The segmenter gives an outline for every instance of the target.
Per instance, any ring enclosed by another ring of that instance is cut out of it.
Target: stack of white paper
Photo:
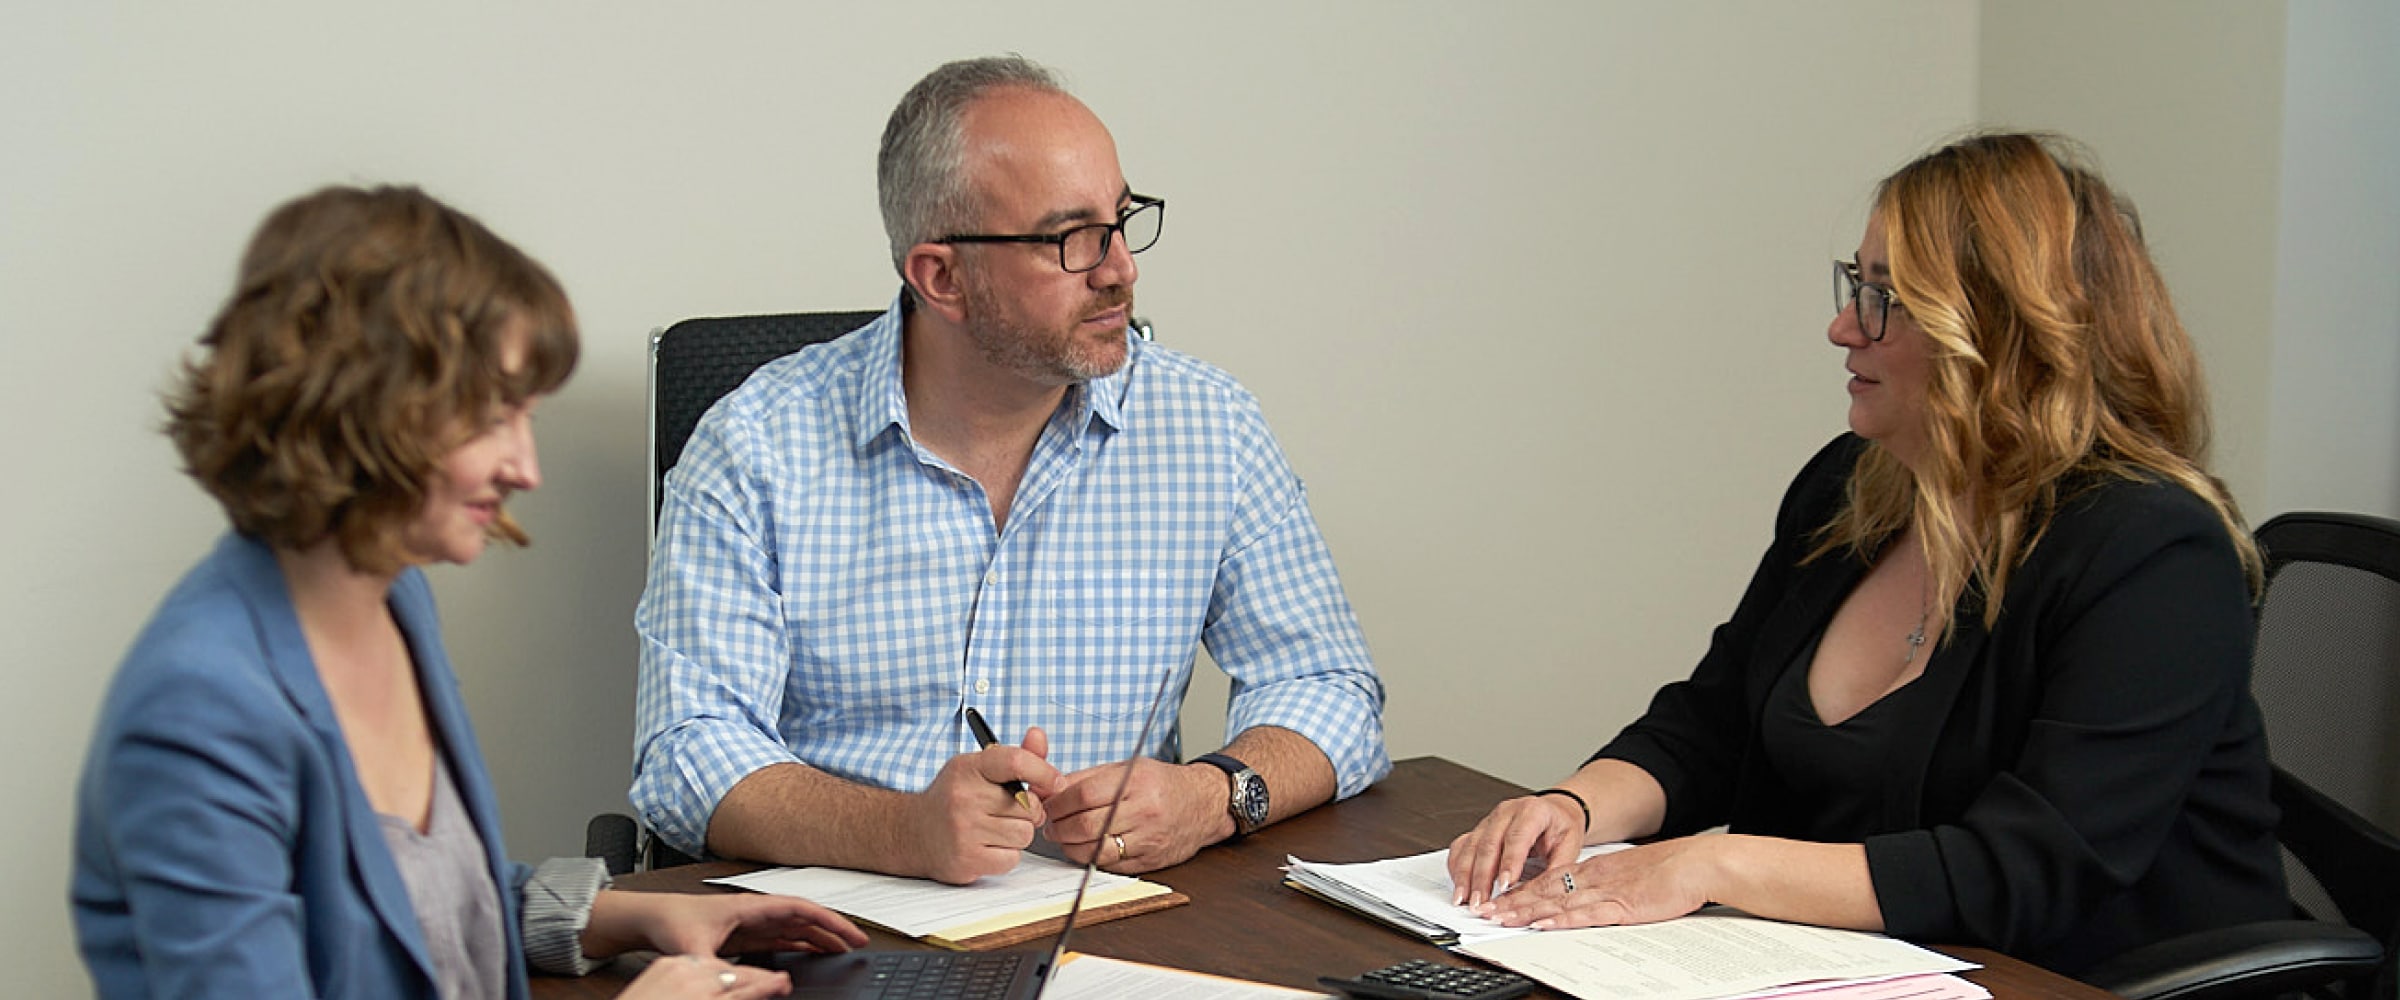
[[[1881,935],[1767,921],[1719,907],[1656,924],[1546,931],[1502,927],[1453,904],[1445,850],[1432,853],[1363,864],[1335,865],[1288,859],[1286,883],[1459,952],[1501,965],[1585,1000],[1720,1000],[1805,994],[1805,1000],[1980,1000],[1990,993],[1951,974],[1975,965]],[[1585,848],[1584,858],[1624,845]]]
[[[1939,974],[1937,978],[1913,982],[1899,992],[1910,997],[1928,989],[1946,996],[1989,997],[1988,991],[1948,974],[1976,967],[1969,963],[1880,935],[1769,921],[1725,910],[1710,910],[1655,924],[1545,931],[1463,944],[1458,950],[1516,971],[1586,1000],[1707,1000],[1820,991],[1827,987],[1864,985]],[[1850,996],[1835,993],[1811,999]]]
[[[1127,997],[1141,997],[1145,1000],[1306,1000],[1330,996],[1327,994],[1214,976],[1184,970],[1070,953],[1043,990],[1043,1000],[1122,1000]]]
[[[1286,883],[1400,930],[1445,947],[1464,943],[1528,933],[1522,929],[1503,927],[1451,902],[1453,891],[1447,868],[1447,850],[1418,855],[1356,864],[1315,863],[1287,856]],[[1584,848],[1581,858],[1622,849],[1627,845],[1611,844]]]
[[[803,897],[840,912],[906,936],[942,940],[963,938],[994,929],[1063,916],[1073,901],[1084,867],[1026,852],[1013,870],[960,886],[921,879],[826,867],[778,868],[707,880],[759,892]],[[1084,904],[1086,910],[1170,892],[1164,885],[1096,870]]]

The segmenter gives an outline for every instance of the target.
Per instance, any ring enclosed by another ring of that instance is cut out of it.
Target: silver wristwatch
[[[1230,784],[1228,810],[1236,825],[1235,837],[1245,835],[1265,825],[1269,814],[1269,793],[1263,779],[1243,762],[1221,753],[1211,753],[1196,758],[1195,762],[1209,764],[1227,772]]]

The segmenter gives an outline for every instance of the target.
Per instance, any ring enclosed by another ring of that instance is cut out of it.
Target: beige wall
[[[2216,468],[2246,507],[2264,504],[2275,279],[2284,61],[2284,4],[2243,0],[2109,0],[1991,0],[1981,9],[1979,115],[1985,122],[2062,131],[2091,146],[2113,182],[2138,202],[2149,241],[2200,354],[2213,393]]]
[[[2267,481],[2259,517],[2290,510],[2350,510],[2400,518],[2400,61],[2400,4],[2387,0],[2315,0],[2289,8],[2283,126]]]
[[[16,487],[0,495],[15,541],[1,576],[0,629],[14,639],[0,755],[15,764],[0,832],[0,936],[20,995],[82,993],[62,907],[74,778],[101,688],[134,628],[219,527],[155,433],[155,390],[223,292],[239,242],[272,203],[327,181],[415,181],[479,215],[559,272],[583,312],[587,361],[539,424],[549,486],[520,505],[538,546],[434,577],[519,855],[575,852],[590,812],[623,808],[643,512],[641,346],[651,327],[695,314],[881,306],[892,288],[872,201],[872,145],[891,100],[943,58],[1014,49],[1059,66],[1116,132],[1131,181],[1173,201],[1167,239],[1143,259],[1142,306],[1169,342],[1225,366],[1258,392],[1311,492],[1388,682],[1394,755],[1442,753],[1524,783],[1550,780],[1640,709],[1654,685],[1686,670],[1747,576],[1788,475],[1842,423],[1841,357],[1821,340],[1829,309],[1825,259],[1854,246],[1867,187],[1917,150],[1994,109],[2073,131],[2069,97],[2147,94],[2153,70],[2199,79],[2228,44],[2240,80],[2277,73],[2273,54],[2211,26],[2280,16],[2143,7],[2144,23],[2183,40],[2072,95],[2039,91],[2020,61],[2052,74],[2042,23],[2014,6],[1892,1],[1823,5],[1224,3],[1198,8],[802,5],[413,7],[248,4],[240,14],[151,6],[14,4],[5,17],[15,53],[0,66],[0,294],[15,328],[0,393]],[[2255,245],[2275,231],[2251,201],[2273,185],[2272,153],[2181,157],[2200,124],[2123,136],[2093,120],[2101,152],[2148,208],[2180,292],[2240,267],[2199,248]],[[2234,318],[2203,333],[2216,370],[2263,361],[2263,303],[2189,304]],[[2240,482],[2258,476],[2260,389],[2235,382],[2222,411]],[[2258,97],[2226,89],[2246,146]],[[1214,745],[1215,713],[1204,709],[1189,744]]]

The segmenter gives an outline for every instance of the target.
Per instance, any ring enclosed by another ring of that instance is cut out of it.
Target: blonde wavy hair
[[[233,291],[166,397],[167,431],[191,476],[223,507],[236,530],[279,548],[307,548],[331,536],[354,568],[370,573],[395,573],[403,564],[398,528],[421,509],[440,461],[494,410],[557,389],[571,374],[580,352],[574,318],[561,286],[541,265],[470,217],[411,187],[331,187],[283,204],[264,220],[245,252]],[[504,512],[488,529],[493,538],[523,546],[529,538]]]
[[[2204,467],[2209,435],[2204,385],[2194,351],[2142,239],[2138,217],[2064,137],[2034,133],[1987,133],[1953,142],[1907,165],[1878,186],[1873,211],[1884,229],[1897,301],[1931,341],[1928,453],[1914,472],[1879,445],[1867,448],[1857,459],[1844,507],[1822,532],[1815,557],[1840,549],[1869,556],[1912,523],[1919,527],[1938,607],[1951,607],[1970,589],[1981,594],[1984,626],[1995,624],[2011,573],[2034,550],[2070,490],[2105,477],[2173,482],[2215,509],[2256,591],[2263,565],[2230,493]]]

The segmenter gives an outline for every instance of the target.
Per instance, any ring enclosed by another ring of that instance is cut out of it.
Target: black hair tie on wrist
[[[1582,810],[1584,818],[1583,828],[1585,833],[1589,834],[1591,823],[1591,813],[1588,803],[1578,794],[1568,789],[1552,787],[1540,790],[1532,794],[1539,796],[1560,796],[1570,799]]]

